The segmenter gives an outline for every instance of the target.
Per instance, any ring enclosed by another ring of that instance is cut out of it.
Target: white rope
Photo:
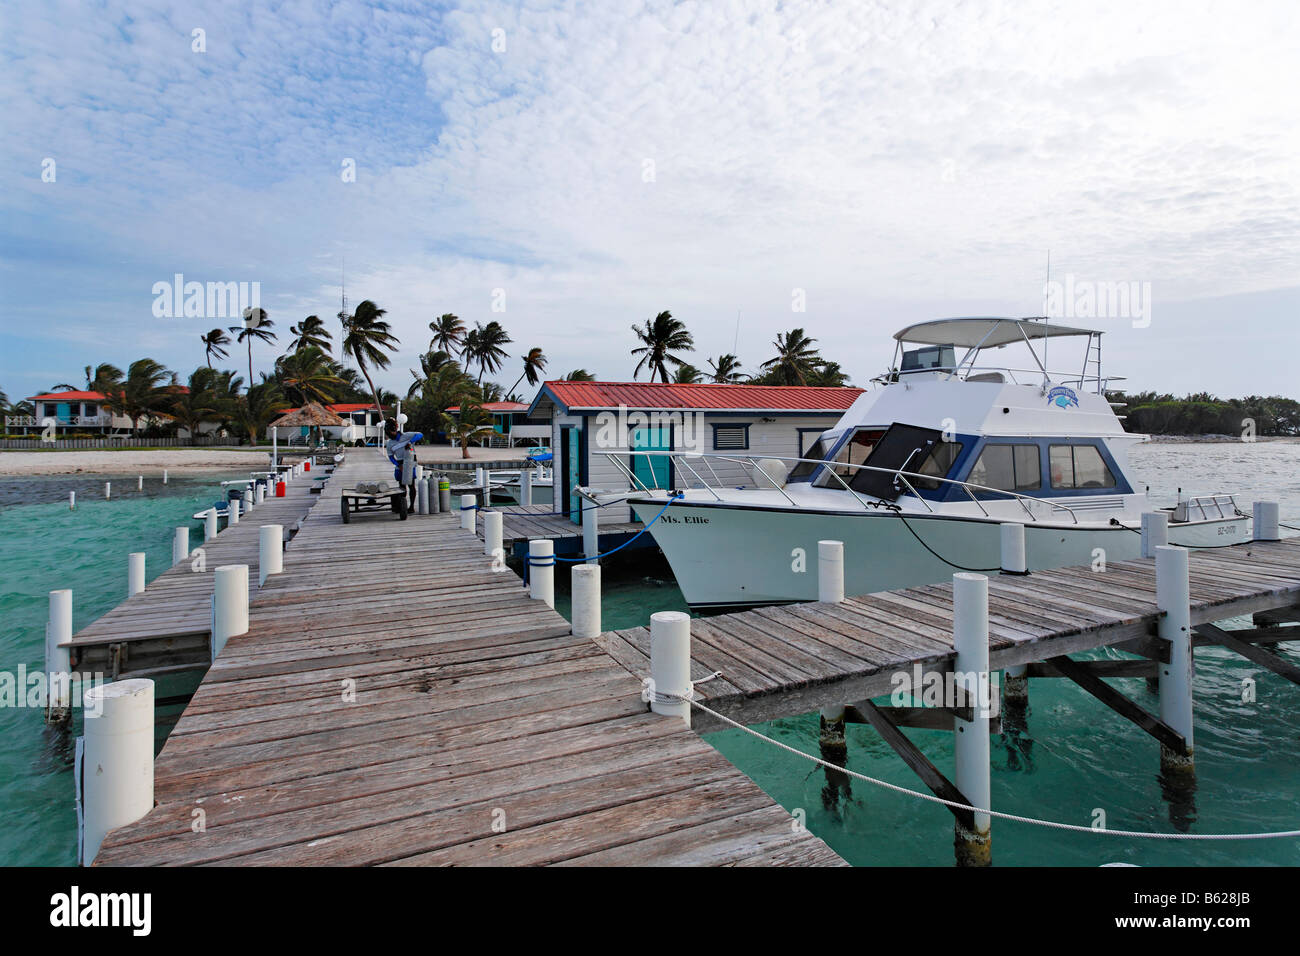
[[[1300,830],[1234,834],[1190,834],[1116,830],[1055,822],[980,808],[909,789],[853,771],[802,751],[758,732],[711,709],[698,701],[686,696],[656,693],[661,701],[687,702],[724,723],[781,749],[829,769],[879,787],[934,803],[1017,822],[1063,830],[1101,835],[1170,840],[1250,840],[1300,837]]]

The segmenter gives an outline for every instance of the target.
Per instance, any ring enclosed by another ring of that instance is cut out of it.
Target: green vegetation
[[[1204,392],[1177,398],[1171,394],[1160,394],[1148,391],[1126,396],[1114,393],[1108,396],[1112,402],[1124,402],[1124,407],[1116,409],[1117,413],[1127,416],[1123,423],[1127,431],[1157,435],[1225,435],[1239,437],[1246,433],[1252,421],[1254,436],[1300,436],[1300,402],[1280,396],[1250,396],[1243,398],[1221,399]]]

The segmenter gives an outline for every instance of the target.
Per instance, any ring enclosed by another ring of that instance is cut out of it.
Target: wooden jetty
[[[569,624],[543,602],[530,600],[513,572],[494,572],[478,538],[458,528],[458,515],[360,516],[341,524],[336,494],[343,482],[384,478],[389,465],[353,453],[337,471],[284,557],[284,568],[251,597],[248,632],[229,639],[155,762],[155,808],[138,821],[109,834],[96,865],[215,864],[629,864],[838,865],[844,862],[680,721],[647,712],[639,682],[591,641],[572,636]]]
[[[553,540],[556,555],[583,554],[582,528],[571,521],[566,513],[555,513],[551,504],[525,506],[516,504],[491,507],[503,513],[503,545],[517,556],[526,554],[528,540]],[[600,523],[598,539],[601,553],[605,553],[627,542],[645,527],[639,522]],[[644,534],[636,544],[648,547],[654,546],[653,536]],[[481,522],[477,527],[477,534],[482,539],[483,529]],[[584,507],[591,506],[584,502]]]
[[[247,564],[256,568],[259,545],[259,527],[264,524],[280,524],[290,535],[319,498],[312,494],[310,473],[287,483],[285,497],[267,497],[239,522],[222,529],[212,541],[190,540],[191,557],[171,566],[137,593],[74,634],[71,643],[71,665],[74,670],[103,673],[107,679],[154,678],[169,673],[209,666],[210,653],[212,570],[223,564]]]
[[[953,669],[953,584],[944,584],[851,597],[839,604],[812,603],[763,608],[691,621],[693,679],[722,672],[696,690],[712,709],[745,724],[814,711],[823,706],[866,700],[892,692],[894,676],[920,665],[923,672],[947,673]],[[1163,654],[1154,635],[1160,611],[1156,604],[1155,560],[1137,559],[1107,564],[1103,572],[1084,567],[1037,571],[1028,576],[993,576],[989,581],[989,658],[992,671],[1035,663],[1031,676],[1061,675],[1061,660],[1074,653],[1115,645],[1149,660],[1147,669],[1099,667],[1108,677],[1151,673]],[[1300,537],[1189,553],[1191,618],[1201,644],[1220,643],[1245,654],[1242,644],[1256,649],[1253,660],[1281,674],[1296,669],[1256,645],[1300,638],[1300,630],[1273,628],[1242,638],[1209,626],[1213,621],[1300,605]],[[597,643],[638,677],[650,676],[649,630],[645,627],[604,633]],[[697,714],[696,724],[701,733],[723,726],[706,714]]]

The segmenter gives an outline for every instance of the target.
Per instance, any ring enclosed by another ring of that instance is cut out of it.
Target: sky
[[[694,363],[735,350],[747,372],[772,355],[775,334],[800,326],[861,385],[889,366],[897,329],[943,315],[1041,315],[1047,278],[1075,290],[1131,289],[1129,308],[1087,316],[1086,297],[1070,299],[1060,321],[1104,329],[1106,367],[1135,390],[1300,396],[1300,23],[1291,3],[1035,2],[499,2],[47,3],[0,7],[0,386],[13,401],[62,382],[83,383],[83,366],[150,356],[186,375],[204,360],[199,334],[230,319],[155,315],[158,282],[256,282],[281,340],[254,350],[254,368],[267,371],[296,320],[318,313],[335,329],[343,275],[350,304],[368,297],[386,309],[402,347],[377,383],[404,394],[434,317],[452,311],[468,322],[499,320],[515,340],[500,382],[511,385],[530,346],[545,350],[550,378],[582,366],[608,381],[632,378],[633,325],[668,309],[695,334]]]

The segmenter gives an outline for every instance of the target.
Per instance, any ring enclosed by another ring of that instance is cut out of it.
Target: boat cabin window
[[[1039,447],[1034,444],[1003,444],[987,444],[974,464],[967,480],[972,484],[1007,491],[1020,492],[1040,489],[1041,485],[1041,460]]]
[[[823,438],[818,438],[806,452],[799,457],[812,460],[798,463],[790,472],[787,481],[794,481],[808,478],[815,470],[821,467],[820,463],[824,460],[832,444]]]
[[[960,443],[945,442],[938,430],[896,423],[877,439],[865,464],[869,470],[859,469],[849,481],[851,490],[892,502],[908,490],[904,480],[896,478],[896,471],[945,477],[962,449]],[[912,477],[906,480],[913,488],[935,490],[941,486],[941,482]]]
[[[1056,489],[1099,489],[1116,487],[1116,480],[1096,447],[1091,445],[1050,445],[1049,450],[1049,464],[1051,475],[1051,488]]]
[[[842,445],[832,460],[834,464],[832,468],[823,472],[816,481],[817,486],[840,488],[844,487],[830,475],[831,470],[847,482],[859,471],[851,466],[864,465],[879,441],[885,434],[884,430],[877,429],[859,428],[852,435],[849,440]],[[822,445],[820,440],[808,457],[823,457],[825,452],[818,453]],[[797,477],[798,469],[790,476]]]
[[[951,345],[942,345],[922,348],[903,352],[900,371],[906,372],[937,368],[953,368],[955,364],[955,347]]]
[[[931,475],[937,478],[945,478],[962,450],[962,444],[957,442],[940,441],[931,447],[919,464],[914,463],[903,471],[912,471],[924,475]],[[943,485],[941,481],[912,478],[913,487],[929,490],[939,490]]]

